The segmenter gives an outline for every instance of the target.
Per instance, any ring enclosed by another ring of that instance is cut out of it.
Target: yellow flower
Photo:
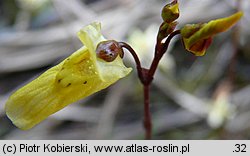
[[[239,21],[243,14],[242,12],[238,12],[228,17],[210,21],[209,23],[201,24],[193,24],[191,25],[189,24],[185,26],[181,29],[181,33],[183,40],[184,45],[186,49],[187,50],[193,53],[197,56],[203,56],[208,48],[212,41],[212,37],[217,34],[223,32],[227,30]]]
[[[96,56],[96,48],[99,43],[106,40],[101,33],[101,28],[100,23],[93,23],[79,30],[78,35],[83,44],[85,45],[70,56],[57,65],[51,68],[34,80],[18,90],[10,96],[5,106],[6,114],[18,128],[26,130],[31,128],[52,114],[58,111],[68,105],[90,95],[107,87],[129,74],[132,69],[125,67],[120,56],[117,56],[115,60],[111,62],[107,62]]]

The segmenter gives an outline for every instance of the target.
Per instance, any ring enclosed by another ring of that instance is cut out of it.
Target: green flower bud
[[[160,40],[164,39],[166,37],[175,30],[176,25],[178,24],[177,22],[167,23],[163,22],[165,23],[162,23],[159,29],[159,30],[158,34],[157,39]]]
[[[165,6],[164,7],[162,11],[162,15],[161,13],[162,18],[164,21],[165,22],[170,23],[176,20],[179,16],[179,5],[177,0],[174,0],[174,1],[169,4],[168,4]]]

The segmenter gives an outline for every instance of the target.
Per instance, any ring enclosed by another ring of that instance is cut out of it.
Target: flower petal
[[[191,52],[198,56],[201,56],[205,54],[205,50],[209,47],[206,45],[210,45],[211,41],[210,41],[213,36],[217,34],[225,31],[232,27],[232,26],[238,22],[242,16],[243,14],[242,12],[238,12],[228,17],[210,21],[209,23],[205,24],[199,24],[187,25],[182,28],[181,33],[181,34],[183,38],[183,42],[186,49]],[[193,49],[190,47],[197,47],[202,45],[206,46],[207,47],[193,48]],[[208,44],[200,44],[206,42]],[[199,51],[202,50],[204,51]]]
[[[131,70],[131,68],[126,68],[123,63],[121,58],[119,56],[112,62],[106,62],[96,57],[95,50],[97,43],[105,39],[100,33],[100,23],[94,23],[84,28],[79,32],[79,37],[85,45],[59,64],[51,68],[34,80],[18,90],[10,96],[5,106],[6,113],[7,115],[15,125],[21,129],[26,130],[31,128],[52,114],[58,111],[68,105],[90,95],[107,87],[128,74]]]
[[[241,18],[243,14],[242,12],[238,12],[228,17],[215,20],[213,20],[208,23],[204,26],[191,37],[190,36],[189,43],[190,44],[192,44],[198,41],[198,40],[205,39],[209,37],[211,37],[217,34],[225,31],[232,27],[233,25],[237,23],[240,18]]]
[[[78,32],[78,36],[82,43],[95,55],[95,50],[99,42],[103,41],[106,39],[102,36],[101,31],[101,24],[99,22],[95,22],[93,23],[89,24],[91,25],[86,26],[83,28]]]

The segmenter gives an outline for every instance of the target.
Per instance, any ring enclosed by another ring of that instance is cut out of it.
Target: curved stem
[[[144,93],[144,122],[143,120],[145,131],[145,139],[150,140],[152,136],[152,124],[150,110],[149,93],[149,84],[146,83],[148,78],[148,71],[150,70],[141,67],[141,64],[139,59],[136,53],[131,46],[126,43],[122,42],[120,42],[118,43],[121,48],[126,48],[132,55],[136,63],[138,75],[140,80],[143,85]]]
[[[126,48],[132,55],[135,61],[138,74],[139,78],[144,85],[143,81],[145,78],[144,74],[143,73],[143,67],[142,69],[140,61],[136,53],[131,46],[124,42],[118,42],[119,46],[123,48]]]
[[[152,123],[150,109],[150,99],[149,88],[156,70],[159,62],[163,55],[166,51],[172,38],[177,35],[180,34],[180,30],[176,30],[169,35],[165,43],[161,43],[161,41],[157,41],[156,47],[155,50],[155,55],[152,63],[149,69],[142,68],[141,65],[140,61],[136,53],[131,46],[124,42],[118,42],[119,46],[122,48],[126,48],[132,55],[135,61],[139,78],[144,88],[144,127],[146,131],[145,135],[145,139],[151,139],[152,135]]]
[[[131,46],[124,42],[118,42],[118,43],[122,48],[126,48],[132,55],[136,63],[137,67],[139,67],[141,70],[141,66],[140,61],[136,53]]]

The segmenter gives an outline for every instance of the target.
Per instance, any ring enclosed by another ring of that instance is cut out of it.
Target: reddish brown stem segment
[[[180,30],[176,30],[169,35],[166,40],[165,43],[161,43],[161,41],[157,41],[155,54],[153,61],[150,67],[150,69],[146,69],[141,67],[140,61],[136,53],[131,46],[124,42],[119,42],[119,46],[122,48],[126,48],[132,55],[136,63],[137,70],[139,79],[143,85],[144,89],[144,127],[146,132],[145,135],[145,139],[149,139],[148,140],[152,138],[152,123],[150,109],[150,103],[149,88],[154,76],[156,70],[160,60],[168,48],[170,42],[173,37],[179,34],[180,34]]]
[[[168,37],[165,42],[166,43],[157,43],[158,46],[157,46],[155,50],[156,50],[154,58],[152,63],[150,67],[149,74],[149,75],[153,77],[159,63],[159,62],[164,54],[167,50],[170,42],[173,37],[179,34],[180,34],[180,30],[175,30],[177,31],[172,32]]]
[[[125,48],[130,52],[133,57],[135,61],[138,74],[138,76],[140,79],[141,81],[143,77],[144,77],[142,73],[143,71],[143,69],[142,69],[140,61],[136,53],[131,46],[124,42],[119,42],[119,46],[123,48]]]
[[[144,85],[144,127],[146,131],[145,138],[145,139],[150,140],[152,136],[152,123],[150,110],[149,95],[149,89],[150,85]]]

